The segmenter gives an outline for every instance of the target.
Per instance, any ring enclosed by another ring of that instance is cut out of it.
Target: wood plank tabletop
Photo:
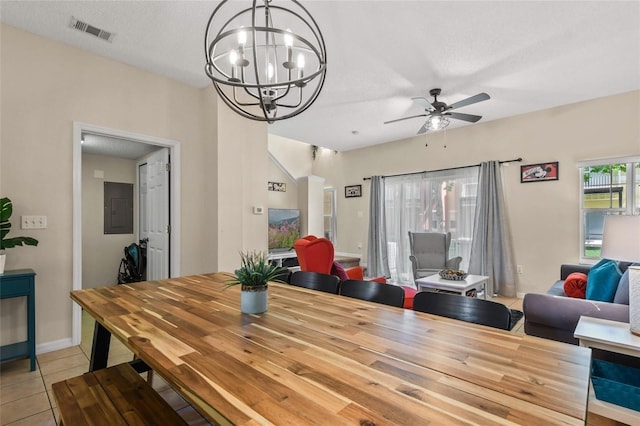
[[[585,424],[590,360],[590,349],[393,307],[277,283],[269,284],[269,311],[260,315],[240,314],[240,287],[224,288],[230,274],[217,273],[74,291],[70,297],[178,390],[203,414],[221,424],[250,425],[264,424],[283,425],[328,424],[369,425],[484,424]]]

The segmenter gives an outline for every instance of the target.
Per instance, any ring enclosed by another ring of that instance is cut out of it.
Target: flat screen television
[[[296,209],[280,209],[268,208],[268,248],[270,252],[287,251],[291,250],[295,241],[300,238],[301,227],[300,218],[300,210]]]

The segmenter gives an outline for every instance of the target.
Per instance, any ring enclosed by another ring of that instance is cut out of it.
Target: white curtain
[[[489,276],[489,294],[497,294],[507,297],[516,297],[516,282],[515,265],[510,232],[504,202],[502,183],[501,168],[498,161],[481,163],[478,190],[478,199],[475,220],[471,261],[469,272],[473,274]]]
[[[451,232],[452,240],[449,257],[462,256],[461,269],[466,270],[469,264],[478,177],[478,167],[466,167],[464,168],[394,177],[387,177],[384,182],[385,194],[384,201],[388,260],[391,280],[404,285],[414,285],[413,274],[409,258],[410,254],[408,232]]]

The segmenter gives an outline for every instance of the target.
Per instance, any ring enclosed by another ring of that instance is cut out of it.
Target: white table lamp
[[[605,217],[603,236],[601,251],[601,257],[603,258],[621,261],[640,262],[640,216],[609,215]],[[629,273],[629,305],[630,329],[633,334],[640,335],[640,267],[631,265]]]

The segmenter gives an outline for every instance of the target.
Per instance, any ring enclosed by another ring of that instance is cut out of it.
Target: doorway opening
[[[89,136],[121,141],[120,149],[127,147],[142,147],[147,150],[147,154],[142,154],[138,161],[134,162],[135,172],[138,176],[140,164],[153,164],[160,168],[159,160],[154,159],[152,152],[161,152],[166,154],[166,158],[171,160],[171,173],[167,173],[164,183],[167,196],[165,200],[157,200],[153,202],[166,202],[169,206],[166,216],[167,225],[171,219],[170,233],[168,228],[162,227],[166,241],[159,247],[164,248],[165,253],[160,253],[166,260],[162,267],[166,278],[180,275],[180,169],[180,143],[176,141],[96,126],[84,123],[74,122],[73,135],[73,283],[72,290],[80,290],[83,286],[83,178],[82,174],[83,164],[83,156],[82,140],[83,136]],[[82,336],[81,325],[81,308],[73,303],[72,318],[72,345],[79,345]],[[113,156],[118,156],[104,151],[100,155]],[[142,235],[138,230],[136,236]],[[114,149],[118,149],[117,143]]]

